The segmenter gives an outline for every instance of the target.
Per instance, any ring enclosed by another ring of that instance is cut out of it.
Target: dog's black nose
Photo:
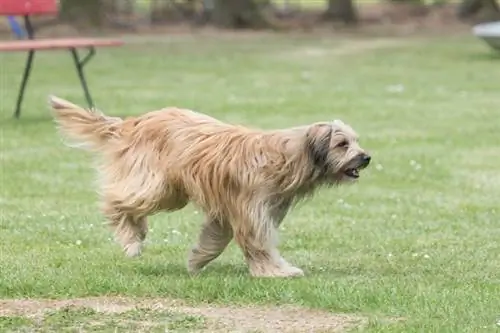
[[[368,164],[369,164],[371,160],[371,156],[367,154],[364,154],[362,158],[363,164],[364,166],[368,166]]]

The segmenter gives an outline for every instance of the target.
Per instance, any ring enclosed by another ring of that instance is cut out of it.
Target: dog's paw
[[[304,274],[303,270],[299,268],[294,266],[288,262],[282,257],[280,257],[280,266],[284,276],[293,277],[299,277],[304,276]]]
[[[297,267],[291,266],[290,266],[284,270],[287,277],[300,277],[304,276],[304,274],[303,270]]]
[[[191,276],[195,276],[202,272],[205,268],[206,267],[201,267],[192,266],[188,265],[187,268],[188,274]]]
[[[192,275],[196,275],[198,274],[205,269],[207,262],[205,261],[200,261],[198,257],[196,256],[190,256],[187,263],[187,268],[188,274]]]
[[[289,265],[291,266],[279,267],[270,267],[262,269],[254,269],[250,271],[251,275],[254,277],[274,277],[279,278],[296,277],[300,277],[304,276],[304,272],[300,269],[296,267]]]
[[[136,242],[129,244],[124,247],[124,251],[127,257],[137,257],[141,255],[142,249],[142,243],[140,242]]]

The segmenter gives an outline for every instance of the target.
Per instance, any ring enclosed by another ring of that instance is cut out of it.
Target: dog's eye
[[[338,147],[345,148],[347,148],[349,144],[347,140],[345,140],[341,141],[338,145]]]

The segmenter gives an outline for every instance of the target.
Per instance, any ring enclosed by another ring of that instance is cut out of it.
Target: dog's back
[[[172,136],[179,135],[178,130],[199,135],[213,135],[222,132],[226,132],[239,127],[224,123],[207,115],[189,110],[176,108],[167,108],[124,119],[117,117],[110,117],[96,110],[88,110],[63,99],[50,95],[49,103],[61,134],[70,140],[69,146],[96,151],[101,151],[112,142],[122,144],[127,142],[136,144],[140,142],[152,141],[166,139]]]

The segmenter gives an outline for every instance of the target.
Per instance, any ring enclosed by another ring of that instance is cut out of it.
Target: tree
[[[196,11],[196,0],[185,0],[179,1],[171,0],[167,1],[163,0],[150,0],[150,21],[153,23],[162,23],[179,21],[188,20],[192,19],[195,15]]]
[[[227,28],[266,28],[270,26],[270,23],[265,16],[265,11],[270,4],[269,0],[214,0],[212,12],[210,13],[212,23],[217,26]]]
[[[352,0],[328,0],[328,6],[326,11],[324,12],[323,17],[325,20],[332,21],[341,21],[347,24],[354,24],[358,22],[358,14]]]
[[[494,20],[500,18],[500,12],[499,7],[496,0],[463,0],[458,8],[458,14],[459,18],[464,19],[470,18],[481,11],[484,13],[484,19],[489,20]]]
[[[104,4],[102,0],[61,0],[60,7],[59,17],[61,21],[75,24],[88,25],[96,27],[101,27],[103,24],[105,19],[104,10]]]

